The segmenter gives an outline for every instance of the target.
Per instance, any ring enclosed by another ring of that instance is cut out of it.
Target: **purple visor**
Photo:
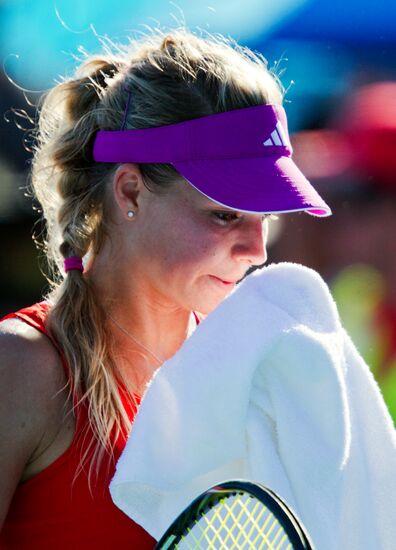
[[[170,163],[195,188],[213,201],[235,210],[256,213],[279,213],[303,211],[315,216],[329,216],[332,212],[291,158],[292,150],[288,134],[286,113],[281,105],[260,105],[211,115],[179,123],[154,128],[116,131],[97,131],[93,149],[93,157],[96,162],[119,163]]]

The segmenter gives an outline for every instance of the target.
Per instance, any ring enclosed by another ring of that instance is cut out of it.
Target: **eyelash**
[[[222,225],[226,225],[230,223],[234,222],[240,219],[241,218],[241,214],[235,212],[221,211],[214,211],[213,214],[217,221],[219,223]],[[261,217],[263,222],[267,219],[277,219],[277,217],[271,214],[265,214]]]
[[[213,214],[217,221],[223,225],[225,225],[233,222],[239,219],[240,217],[237,213],[233,212],[223,211],[214,211]]]

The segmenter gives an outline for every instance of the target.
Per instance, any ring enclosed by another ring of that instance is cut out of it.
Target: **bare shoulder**
[[[40,395],[45,399],[47,392],[55,389],[59,390],[59,383],[64,380],[64,376],[59,355],[48,337],[19,319],[9,319],[0,323],[0,375],[3,382],[14,394],[18,394],[22,389],[26,397],[31,393],[40,400]]]
[[[20,437],[27,448],[32,446],[32,452],[51,427],[51,422],[58,417],[58,410],[64,403],[64,396],[59,396],[66,382],[59,354],[47,336],[18,319],[10,319],[0,323],[0,428],[3,434],[9,432],[15,443]]]
[[[26,466],[35,454],[41,452],[42,446],[48,444],[59,429],[60,420],[66,397],[62,391],[66,381],[58,353],[47,337],[22,321],[15,319],[10,319],[0,323],[0,499],[0,525],[17,484],[22,479]]]

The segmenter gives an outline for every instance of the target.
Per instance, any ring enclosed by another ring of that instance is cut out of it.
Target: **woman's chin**
[[[223,294],[223,296],[212,297],[206,301],[205,302],[203,301],[199,304],[197,304],[197,308],[194,308],[194,310],[199,312],[206,316],[216,309],[224,300],[226,298],[232,293],[232,289],[231,288],[228,292]]]

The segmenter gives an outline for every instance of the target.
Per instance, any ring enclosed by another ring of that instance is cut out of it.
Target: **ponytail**
[[[93,165],[91,158],[91,142],[99,123],[96,112],[100,109],[101,98],[106,91],[107,86],[119,71],[120,67],[105,60],[94,59],[83,67],[84,76],[62,84],[52,90],[45,100],[41,114],[42,125],[40,129],[42,142],[38,146],[33,169],[33,182],[39,199],[44,208],[48,226],[47,251],[53,272],[58,275],[47,298],[52,305],[47,320],[48,329],[61,347],[70,371],[70,391],[80,404],[86,402],[89,418],[98,444],[92,441],[95,457],[94,463],[98,465],[105,452],[111,452],[111,441],[115,441],[120,433],[129,430],[130,422],[122,404],[119,393],[117,375],[108,347],[108,339],[105,329],[106,318],[103,306],[98,300],[88,279],[78,270],[73,269],[64,275],[63,260],[71,256],[83,257],[96,254],[100,247],[104,234],[103,218],[105,198],[105,189],[103,181],[114,166]],[[58,198],[49,202],[47,193]]]

